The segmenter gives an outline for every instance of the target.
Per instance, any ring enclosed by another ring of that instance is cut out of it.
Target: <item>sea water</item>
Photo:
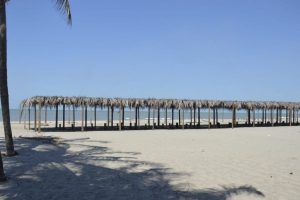
[[[11,121],[15,121],[24,120],[25,115],[27,120],[29,115],[28,109],[24,110],[22,113],[20,109],[10,109],[10,115]],[[47,111],[47,121],[54,121],[56,114],[55,108],[50,109],[48,108],[46,112],[45,109],[42,109],[41,114],[42,120],[46,119],[45,118],[45,114]],[[223,119],[232,119],[232,111],[225,109],[218,109],[218,118],[220,122]],[[107,108],[97,108],[96,115],[97,120],[107,120],[108,113]],[[126,120],[130,120],[135,121],[135,109],[125,109],[125,113],[124,117]],[[172,114],[171,108],[167,110],[167,117],[165,109],[160,109],[160,117],[163,121],[165,117],[171,120]],[[73,120],[73,109],[66,107],[65,116],[65,120]],[[245,110],[237,111],[237,119],[242,120],[247,120],[247,113]],[[140,119],[148,120],[148,108],[145,109],[140,109]],[[203,120],[207,120],[209,115],[208,109],[201,109],[200,114],[200,118]],[[94,108],[88,108],[87,113],[88,120],[94,120]],[[77,108],[75,111],[75,120],[81,120],[82,112],[81,108]],[[191,111],[192,110],[188,109],[184,111],[184,118],[188,120],[191,119]],[[158,112],[156,108],[154,111],[154,117],[153,114],[153,109],[151,109],[150,114],[150,118],[158,118]],[[116,107],[113,114],[115,120],[118,120],[120,115],[119,111]],[[255,119],[261,119],[262,115],[262,111],[255,111]],[[58,109],[58,120],[63,120],[63,113],[62,109]],[[179,114],[178,110],[174,110],[174,120],[178,120]],[[30,110],[30,117],[32,121],[34,118],[34,110],[32,107]],[[213,112],[211,109],[210,115],[212,120],[213,116]],[[198,119],[198,113],[196,109],[196,122]],[[2,121],[2,114],[0,114],[0,121]],[[277,114],[273,113],[274,119]],[[183,112],[181,110],[181,117],[183,116]],[[194,114],[192,111],[192,118],[194,118]],[[38,116],[38,107],[36,112]],[[268,118],[270,117],[270,113],[268,113]],[[251,113],[251,120],[252,118],[252,111]],[[111,109],[110,111],[110,117],[111,115]]]

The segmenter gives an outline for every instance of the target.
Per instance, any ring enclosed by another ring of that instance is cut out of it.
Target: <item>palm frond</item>
[[[56,4],[57,8],[61,13],[67,17],[67,23],[70,25],[72,25],[72,21],[71,8],[69,1],[70,0],[56,0]]]

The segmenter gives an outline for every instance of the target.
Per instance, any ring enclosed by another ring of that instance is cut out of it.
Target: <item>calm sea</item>
[[[219,120],[224,119],[231,119],[232,113],[227,110],[219,109],[218,116]],[[96,113],[97,117],[97,120],[107,120],[107,108],[102,110],[99,108]],[[11,109],[10,112],[11,117],[11,121],[19,121],[20,117],[20,109]],[[131,111],[128,108],[125,112],[125,119],[130,119],[135,120],[135,113],[133,108]],[[49,110],[48,108],[47,113],[47,118],[50,122],[55,120],[55,109]],[[140,119],[148,119],[148,109],[140,109]],[[237,111],[237,119],[246,119],[247,115],[245,111],[241,110],[242,111]],[[73,114],[72,110],[67,109],[65,114],[66,120],[72,120]],[[208,112],[206,109],[202,109],[200,113],[201,119],[208,119]],[[82,114],[81,109],[75,109],[75,119],[80,121]],[[94,119],[94,111],[89,109],[88,110],[88,117],[89,121]],[[184,115],[185,119],[190,119],[190,114],[191,116],[190,110],[185,110]],[[119,116],[119,111],[115,109],[114,114],[114,119],[118,120]],[[165,119],[165,110],[161,109],[160,112],[160,117]],[[255,113],[257,119],[261,118],[262,114],[261,111]],[[178,118],[178,111],[174,110],[174,119],[177,120]],[[59,110],[59,120],[62,120],[62,110]],[[171,118],[171,110],[168,110],[167,114],[167,118]],[[23,116],[22,121],[26,115],[28,119],[28,111],[21,116]],[[45,116],[45,110],[42,110],[42,120]],[[33,119],[33,109],[31,109],[31,119]],[[157,110],[155,110],[155,118],[157,118]],[[153,116],[153,112],[151,109],[151,119]],[[2,121],[2,113],[0,116],[0,121]],[[213,115],[211,110],[211,119]],[[198,116],[196,112],[196,120]]]

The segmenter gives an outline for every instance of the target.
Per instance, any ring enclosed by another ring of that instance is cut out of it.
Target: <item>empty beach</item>
[[[4,157],[4,166],[9,180],[7,184],[0,186],[1,199],[205,199],[210,200],[221,199],[284,199],[295,200],[300,198],[299,190],[300,186],[300,131],[300,127],[268,127],[225,129],[175,130],[100,131],[82,132],[45,132],[39,133],[23,129],[23,124],[13,123],[13,131],[15,139],[15,146],[20,155],[13,157]],[[1,141],[4,142],[3,133],[1,133]]]

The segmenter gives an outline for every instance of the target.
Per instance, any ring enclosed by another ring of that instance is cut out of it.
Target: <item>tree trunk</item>
[[[0,0],[0,43],[1,41],[0,48],[0,88],[2,115],[4,131],[7,156],[12,156],[16,154],[14,150],[14,146],[11,127],[10,120],[9,102],[9,98],[7,80],[7,40],[6,35],[7,37],[6,22],[6,13],[5,0]]]
[[[0,182],[3,182],[7,180],[7,179],[4,172],[3,164],[1,152],[0,153]]]

